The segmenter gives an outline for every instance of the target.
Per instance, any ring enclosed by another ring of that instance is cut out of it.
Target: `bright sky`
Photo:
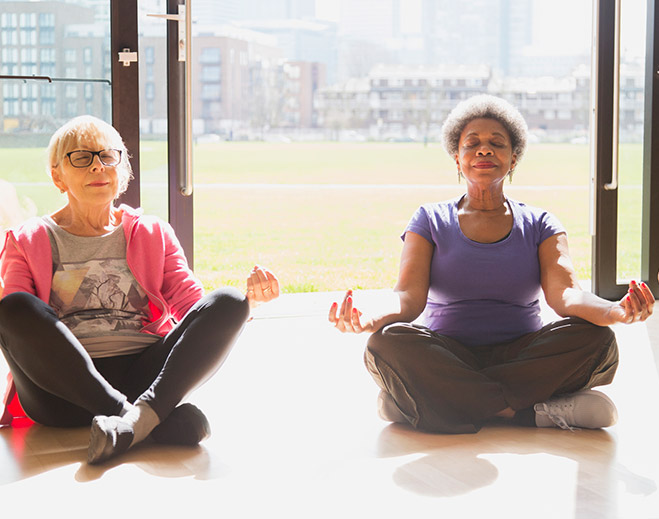
[[[591,43],[592,0],[534,0],[534,45],[544,52],[561,54],[575,52],[587,51]],[[645,28],[644,24],[645,0],[625,0],[622,4],[622,47],[636,53],[641,51],[645,44]],[[406,7],[401,15],[401,27],[405,33],[417,32],[420,28],[420,18],[421,0],[405,0],[402,4]],[[339,22],[342,0],[316,0],[316,13],[319,18]],[[351,0],[348,5],[360,2],[362,0]]]

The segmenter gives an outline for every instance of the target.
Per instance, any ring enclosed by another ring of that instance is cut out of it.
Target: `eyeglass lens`
[[[102,163],[106,166],[113,166],[118,164],[121,159],[121,151],[119,150],[109,149],[111,150],[103,150],[95,152],[84,150],[73,151],[68,154],[72,165],[75,167],[86,167],[92,164],[94,155],[98,155]]]

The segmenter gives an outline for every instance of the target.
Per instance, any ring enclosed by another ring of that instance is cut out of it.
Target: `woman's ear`
[[[51,177],[54,184],[59,190],[62,194],[66,192],[66,186],[62,180],[61,177],[58,167],[55,167],[51,168]]]

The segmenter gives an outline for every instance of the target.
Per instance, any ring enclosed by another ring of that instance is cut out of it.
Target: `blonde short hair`
[[[121,150],[121,161],[116,167],[119,180],[119,186],[117,197],[126,191],[129,182],[133,177],[127,149],[120,135],[116,129],[105,121],[90,115],[83,115],[71,119],[57,130],[51,138],[47,150],[48,165],[47,170],[50,176],[51,169],[59,166],[68,152],[78,149],[82,142],[93,140],[102,142],[109,148]]]

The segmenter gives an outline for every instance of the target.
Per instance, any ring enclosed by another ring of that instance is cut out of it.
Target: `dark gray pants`
[[[618,363],[618,351],[615,337],[610,328],[596,326],[578,318],[567,318],[546,325],[539,331],[524,335],[509,343],[480,347],[467,347],[455,340],[418,325],[403,323],[388,325],[369,338],[365,354],[365,362],[368,370],[380,387],[391,395],[397,406],[413,427],[427,431],[445,433],[475,433],[499,412],[509,407],[516,411],[526,410],[550,397],[610,383],[613,379]]]
[[[148,403],[163,421],[185,396],[208,379],[221,366],[249,316],[249,303],[237,289],[227,288],[214,291],[197,302],[171,332],[138,354],[96,359],[92,359],[66,326],[57,317],[52,308],[33,295],[22,293],[11,294],[0,300],[0,346],[13,376],[20,402],[30,418],[44,425],[65,427],[89,425],[94,415],[118,415],[126,400],[133,402],[138,398]]]

